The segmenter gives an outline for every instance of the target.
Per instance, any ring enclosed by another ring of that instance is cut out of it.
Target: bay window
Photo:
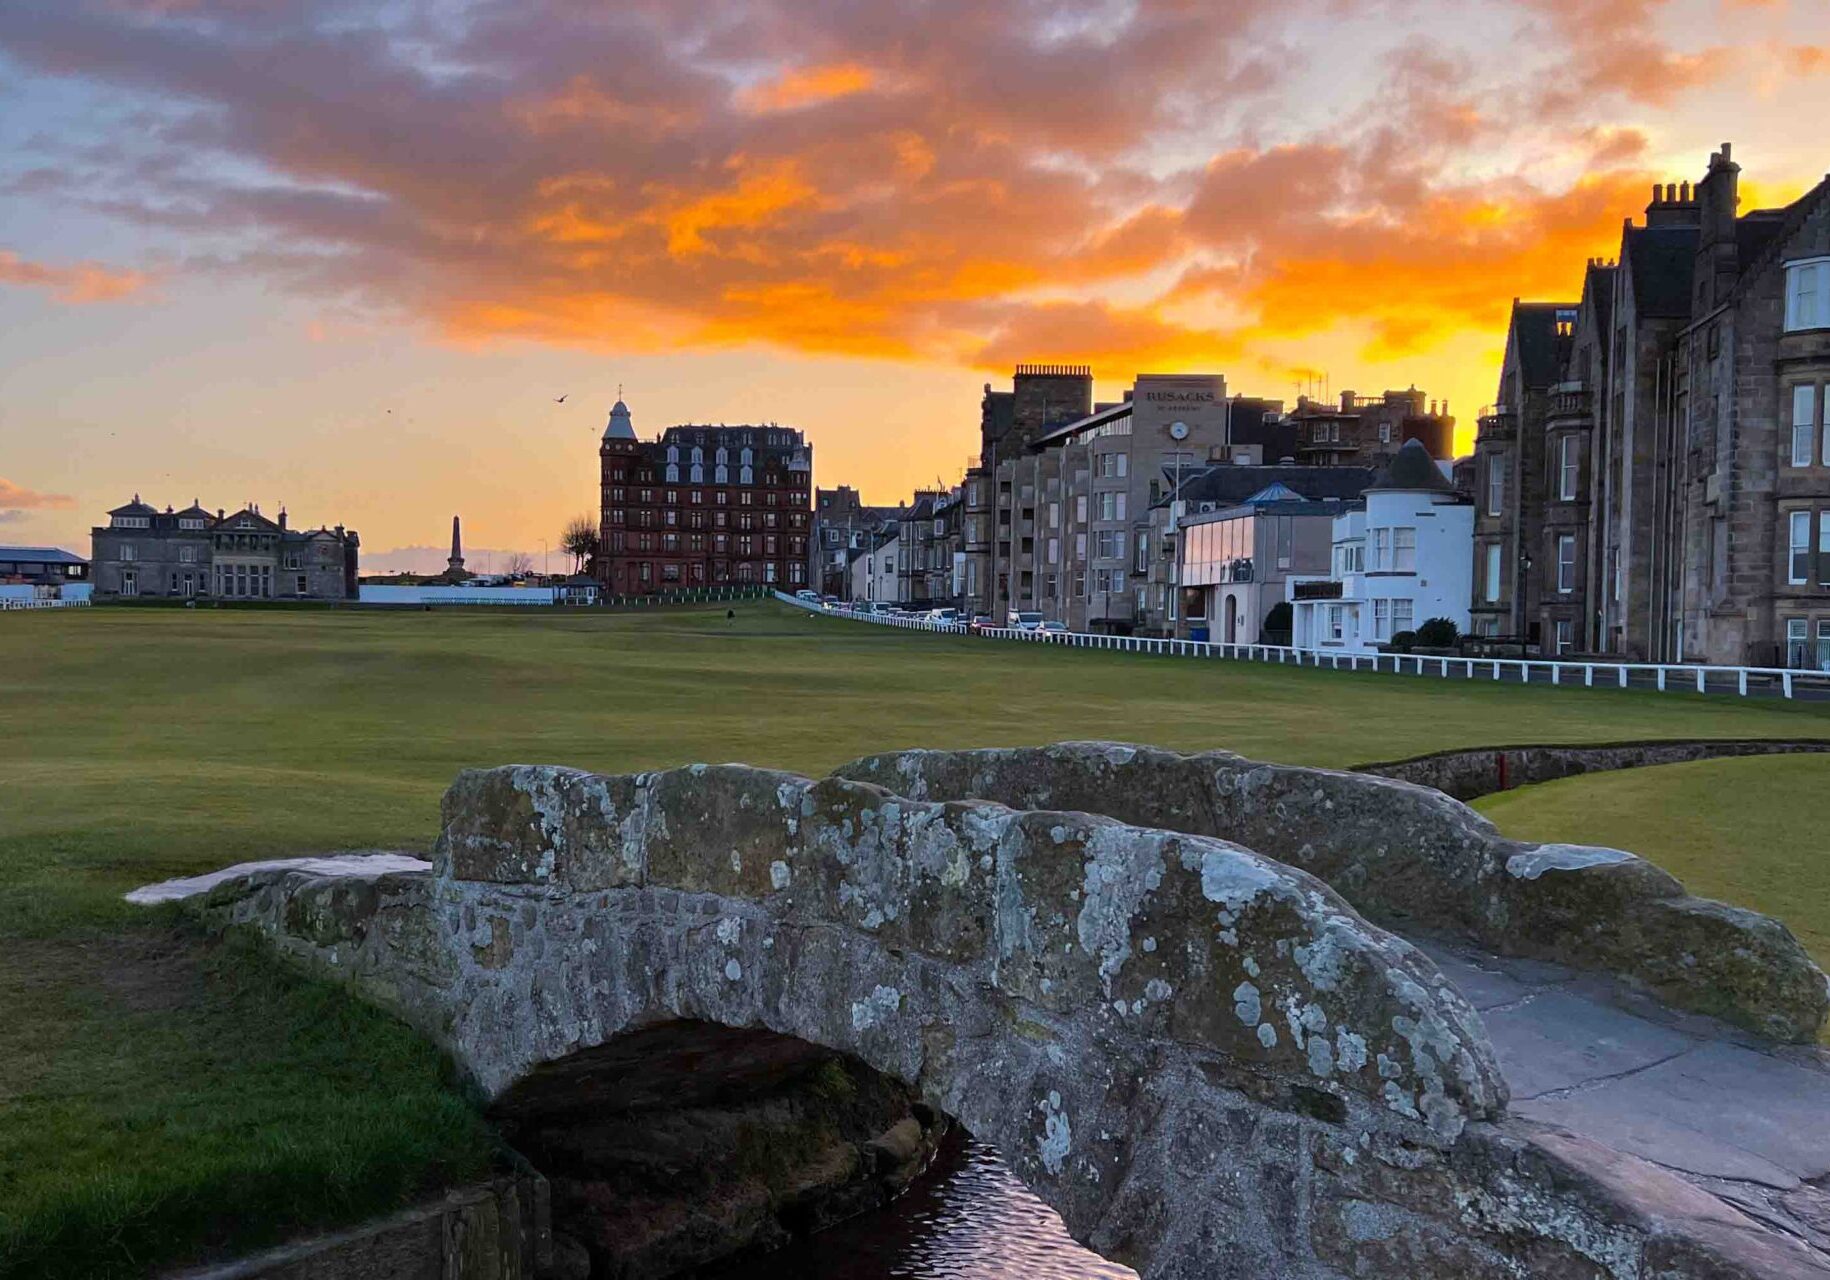
[[[1794,387],[1792,391],[1792,421],[1790,466],[1805,467],[1812,465],[1817,422],[1817,386],[1807,384]]]
[[[1392,563],[1390,567],[1396,572],[1414,572],[1416,567],[1416,529],[1412,527],[1400,527],[1392,529]]]
[[[1830,326],[1830,258],[1820,257],[1787,264],[1785,329],[1789,332]]]
[[[1811,554],[1811,511],[1795,511],[1788,514],[1789,535],[1788,540],[1788,584],[1801,585],[1808,582]]]

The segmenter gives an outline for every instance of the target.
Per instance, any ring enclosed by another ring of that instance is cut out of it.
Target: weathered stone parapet
[[[1042,807],[1106,814],[1128,822],[1231,840],[1310,872],[1371,918],[1402,927],[1453,932],[1503,954],[1539,956],[1615,974],[1677,1006],[1715,1015],[1775,1039],[1804,1043],[1814,1040],[1830,1010],[1830,985],[1785,926],[1759,914],[1688,896],[1675,878],[1629,852],[1584,846],[1536,845],[1505,839],[1484,817],[1439,791],[1399,781],[1353,773],[1259,763],[1225,751],[1189,755],[1113,743],[1067,743],[1049,747],[952,752],[908,751],[863,758],[836,772],[927,801],[982,798],[1019,808]]]
[[[1503,790],[1597,772],[1707,760],[1770,755],[1830,752],[1830,739],[1731,739],[1727,740],[1666,740],[1580,745],[1537,744],[1447,751],[1395,761],[1356,766],[1355,772],[1368,773],[1434,788],[1466,802]]]
[[[1139,749],[1079,745],[1041,754],[1057,772],[1024,808],[933,797],[943,787],[980,791],[978,768],[1005,757],[904,756],[876,765],[914,797],[861,782],[722,766],[613,777],[525,765],[463,774],[448,794],[433,869],[367,875],[269,867],[226,880],[197,900],[213,917],[262,929],[288,953],[402,1013],[444,1047],[504,1116],[625,1104],[650,1046],[705,1042],[705,1028],[730,1029],[766,1076],[781,1040],[838,1053],[900,1083],[995,1147],[1080,1240],[1156,1280],[1236,1276],[1337,1280],[1364,1275],[1490,1280],[1572,1276],[1625,1280],[1830,1280],[1824,1255],[1656,1167],[1505,1114],[1506,1087],[1478,1015],[1430,958],[1374,925],[1314,876],[1212,835],[1129,824],[1089,808],[1151,808],[1184,827],[1251,831],[1319,867],[1346,874],[1358,865],[1318,811],[1361,833],[1383,859],[1343,878],[1380,903],[1428,888],[1436,858],[1450,883],[1479,889],[1452,835],[1481,836],[1484,823],[1445,797],[1396,782],[1273,768],[1222,756],[1138,761]],[[1490,849],[1491,874],[1530,883],[1580,870],[1585,855],[1520,846]],[[1601,870],[1633,902],[1629,854]],[[1415,828],[1381,831],[1373,824],[1394,805]],[[1506,865],[1527,852],[1537,881]],[[1444,835],[1431,814],[1462,822]]]
[[[1408,944],[1364,922],[1339,896],[1311,877],[1226,842],[1135,828],[1082,813],[1015,812],[993,804],[913,802],[868,785],[722,765],[612,778],[561,769],[514,766],[462,775],[445,799],[446,824],[434,859],[443,884],[515,885],[563,896],[619,889],[717,895],[754,904],[725,925],[731,947],[748,934],[742,917],[762,911],[765,924],[795,930],[812,922],[853,931],[873,947],[941,961],[1012,1001],[1061,1017],[1092,1009],[1103,1026],[1176,1039],[1234,1059],[1242,1071],[1294,1078],[1326,1091],[1354,1093],[1451,1136],[1466,1119],[1494,1115],[1505,1099],[1476,1018],[1431,963]],[[513,918],[472,908],[461,923],[475,963],[492,969],[518,964]],[[732,978],[771,958],[732,956]],[[867,1001],[847,1014],[868,1024],[881,1012]],[[503,1063],[510,1078],[527,1064]]]

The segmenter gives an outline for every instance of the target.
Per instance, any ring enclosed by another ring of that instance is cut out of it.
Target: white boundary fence
[[[1795,669],[1673,664],[1624,663],[1344,652],[1259,644],[1244,644],[1071,632],[1043,632],[1004,627],[971,628],[963,623],[943,624],[920,618],[888,616],[828,608],[778,592],[777,600],[811,612],[908,629],[1143,654],[1256,661],[1339,670],[1366,671],[1566,686],[1634,688],[1703,693],[1774,693],[1789,699],[1802,692],[1830,697],[1830,674]]]
[[[0,599],[0,611],[66,608],[89,608],[91,603],[88,598],[48,598],[46,599]]]

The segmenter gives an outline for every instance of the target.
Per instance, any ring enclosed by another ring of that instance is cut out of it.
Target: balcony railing
[[[1590,395],[1586,390],[1557,392],[1551,396],[1547,413],[1549,418],[1587,418],[1590,412]]]
[[[1343,598],[1343,583],[1339,581],[1324,581],[1297,582],[1292,585],[1292,599],[1296,601],[1315,600],[1335,600]]]

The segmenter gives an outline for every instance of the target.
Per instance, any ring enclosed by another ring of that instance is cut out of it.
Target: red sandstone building
[[[611,593],[636,594],[716,586],[769,586],[791,591],[806,586],[811,505],[811,448],[800,431],[775,425],[673,426],[651,442],[637,438],[627,406],[620,399],[613,408],[601,444],[601,545],[598,576]]]

